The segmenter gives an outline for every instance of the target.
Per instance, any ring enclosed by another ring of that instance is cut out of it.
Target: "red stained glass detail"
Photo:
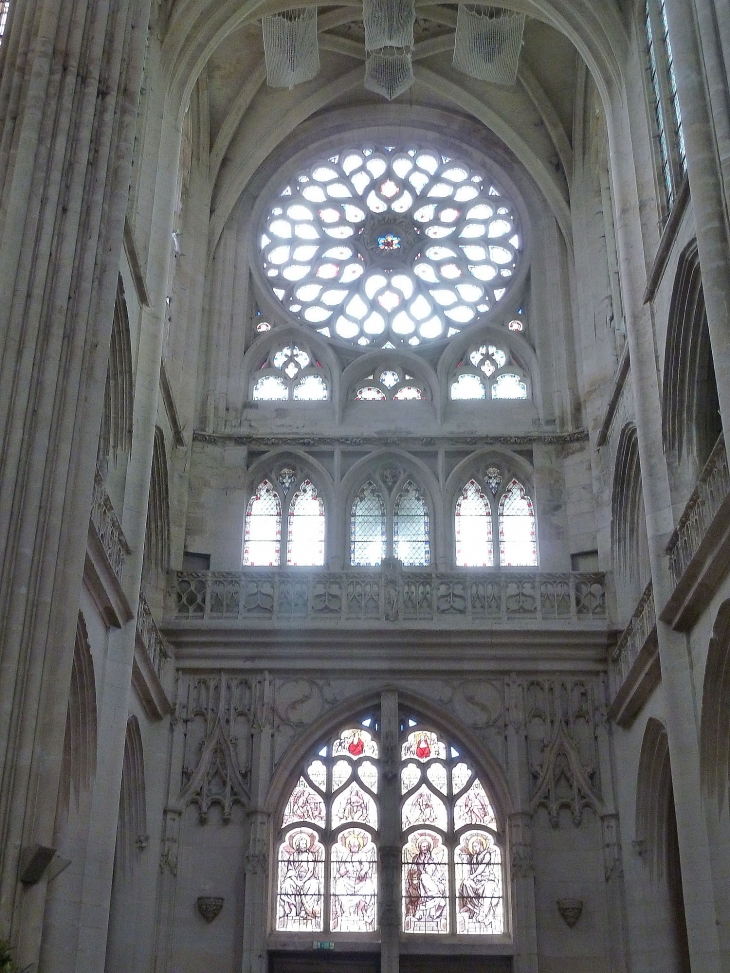
[[[361,738],[359,736],[356,740],[351,742],[348,746],[348,750],[351,755],[356,756],[360,756],[363,752],[364,748],[364,744]]]
[[[418,758],[423,759],[427,759],[431,753],[431,749],[428,742],[425,738],[421,738],[418,742],[416,749],[416,754]]]

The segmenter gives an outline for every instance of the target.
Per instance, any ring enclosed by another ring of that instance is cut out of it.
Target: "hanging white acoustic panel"
[[[414,42],[413,31],[415,19],[415,0],[363,0],[363,21],[365,33],[365,51],[375,51],[386,47],[411,48]]]
[[[265,58],[268,86],[275,88],[291,88],[315,77],[319,70],[319,57],[317,31],[317,7],[291,9],[269,16],[263,17],[262,21]]]
[[[513,85],[516,79],[526,15],[478,5],[468,6],[460,3],[458,10],[453,61],[453,66],[463,73],[476,79],[502,85]]]
[[[411,54],[405,51],[393,48],[385,48],[378,51],[371,52],[367,54],[364,87],[369,90],[378,93],[391,100],[406,91],[413,83],[414,79],[411,58]]]

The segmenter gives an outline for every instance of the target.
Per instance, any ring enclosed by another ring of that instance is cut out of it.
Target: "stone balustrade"
[[[505,571],[477,574],[471,571],[443,573],[428,569],[405,570],[396,562],[377,568],[335,572],[319,569],[247,569],[237,573],[209,572],[175,572],[170,591],[170,615],[177,620],[225,620],[291,622],[333,625],[348,621],[399,622],[436,622],[459,625],[522,622],[607,622],[606,586],[602,573],[534,573]]]
[[[620,637],[611,655],[611,690],[614,698],[625,682],[642,649],[655,631],[657,622],[652,582],[650,582],[639,601],[631,619]]]
[[[103,478],[97,469],[95,476],[90,520],[101,542],[102,547],[116,578],[121,582],[125,560],[130,551],[129,547],[111,501],[105,489]]]
[[[666,550],[669,558],[673,584],[677,585],[699,548],[723,502],[730,493],[730,474],[724,440],[724,435],[720,435],[700,476],[698,482],[670,539]]]
[[[136,625],[137,639],[142,643],[152,666],[161,680],[168,655],[163,639],[144,596],[140,592]]]

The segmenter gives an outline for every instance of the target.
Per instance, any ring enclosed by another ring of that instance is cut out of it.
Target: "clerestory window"
[[[252,379],[251,398],[255,401],[323,401],[329,399],[329,391],[322,365],[305,345],[293,343],[273,348]]]
[[[685,147],[682,121],[677,91],[675,71],[664,0],[645,0],[644,11],[644,23],[647,51],[650,94],[653,110],[653,127],[656,131],[659,159],[667,209],[671,209],[675,200],[677,191],[686,171]]]
[[[248,503],[245,520],[242,562],[244,566],[279,566],[282,562],[282,537],[285,538],[284,554],[286,566],[320,566],[324,564],[325,524],[324,503],[311,479],[303,478],[294,490],[298,477],[294,469],[285,466],[275,477],[262,479]]]
[[[399,365],[392,364],[385,367],[378,368],[374,372],[355,384],[354,393],[354,398],[359,401],[424,401],[426,396],[421,382]]]
[[[514,477],[504,483],[503,472],[497,467],[489,467],[482,476],[470,478],[457,497],[454,516],[455,558],[457,566],[490,567],[535,566],[537,562],[536,522],[532,500],[526,493],[525,487]],[[496,536],[499,544],[493,543]]]
[[[489,793],[462,747],[408,712],[399,718],[399,746],[391,757],[381,752],[380,725],[377,713],[349,723],[317,745],[302,766],[281,813],[276,844],[275,930],[280,931],[357,935],[378,933],[379,904],[385,896],[396,894],[400,899],[401,929],[405,934],[498,936],[505,932],[503,840]],[[382,834],[399,835],[400,857],[399,876],[389,882],[379,869],[378,852]],[[397,765],[384,774],[383,761]]]
[[[356,566],[377,566],[388,556],[399,558],[405,566],[425,566],[430,564],[430,517],[427,502],[421,490],[410,477],[405,477],[396,469],[386,468],[364,484],[354,498],[351,509],[350,548],[351,563]]]
[[[528,385],[524,372],[513,359],[508,349],[487,342],[474,345],[458,363],[450,381],[450,396],[452,400],[523,399],[528,398]],[[522,324],[518,321],[510,323]]]

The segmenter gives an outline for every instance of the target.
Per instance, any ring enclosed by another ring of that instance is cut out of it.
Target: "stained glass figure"
[[[323,800],[301,776],[291,794],[283,815],[282,822],[283,826],[298,822],[307,822],[324,827],[325,821],[325,805]]]
[[[379,565],[386,554],[386,530],[385,507],[381,496],[373,482],[369,480],[360,490],[352,506],[351,523],[351,561],[353,565],[361,566],[370,565]]]
[[[359,823],[366,824],[373,829],[377,829],[377,808],[374,800],[369,794],[356,784],[352,783],[343,791],[337,794],[332,803],[332,826],[336,828],[347,823]]]
[[[413,480],[408,480],[396,499],[394,511],[393,530],[393,552],[395,557],[401,560],[405,566],[424,566],[430,564],[429,516],[426,502]]]
[[[512,479],[500,501],[499,511],[500,562],[501,566],[531,566],[537,564],[536,532],[534,511],[531,498],[526,496],[524,487],[516,479]]]
[[[333,756],[346,755],[356,759],[363,756],[378,758],[378,745],[372,734],[364,728],[356,727],[344,730],[334,743],[332,748]]]
[[[249,502],[246,515],[244,538],[243,565],[265,566],[279,565],[280,555],[281,527],[281,503],[272,483],[265,479],[258,486],[256,492]]]
[[[307,478],[301,484],[291,501],[288,517],[287,562],[288,566],[318,566],[324,564],[325,518],[324,504],[311,481]]]
[[[493,809],[480,781],[477,779],[465,794],[458,798],[454,806],[454,826],[457,830],[465,825],[482,825],[494,829],[498,826]]]
[[[457,501],[455,515],[456,562],[457,566],[492,566],[494,562],[493,533],[491,504],[479,485],[475,480],[471,479],[464,487]]]
[[[503,888],[501,853],[491,833],[479,831],[470,831],[462,834],[455,856],[455,880],[457,899],[457,933],[469,934],[501,935],[504,931]]]
[[[432,831],[420,830],[411,834],[403,848],[402,865],[403,889],[403,928],[406,933],[447,933],[449,929],[448,900],[449,890],[448,855],[441,836]]]
[[[447,826],[447,815],[445,803],[423,784],[416,792],[407,798],[402,807],[402,826],[404,830],[416,825],[431,825],[445,831]]]
[[[432,758],[441,759],[446,759],[446,746],[434,732],[419,729],[409,734],[407,738],[402,744],[401,751],[402,759],[415,758],[424,762]]]
[[[411,763],[402,766],[401,775],[401,792],[404,794],[410,790],[418,784],[421,778],[421,771],[419,767]]]
[[[282,931],[301,931],[314,932],[323,930],[324,868],[324,850],[315,831],[300,827],[289,832],[279,846],[277,867],[278,879],[277,910],[276,929]]]
[[[331,849],[331,930],[341,932],[372,932],[376,927],[377,873],[377,851],[368,832],[357,828],[351,828],[340,833],[337,843]]]

